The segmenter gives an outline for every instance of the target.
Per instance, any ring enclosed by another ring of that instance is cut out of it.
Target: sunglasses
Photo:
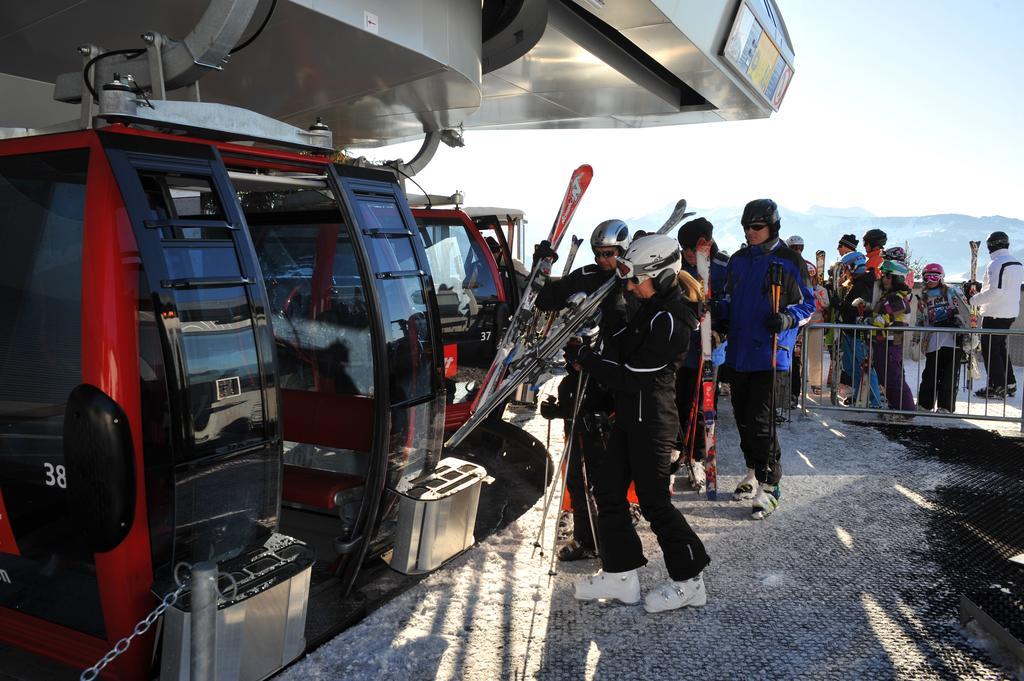
[[[617,257],[619,253],[617,249],[609,249],[605,250],[595,250],[594,253],[595,258],[610,258]]]
[[[768,228],[768,223],[750,223],[752,224],[743,225],[743,231],[759,231]]]
[[[617,275],[620,279],[627,280],[635,285],[639,285],[643,281],[650,278],[648,275],[636,274],[632,263],[618,256],[616,266]]]

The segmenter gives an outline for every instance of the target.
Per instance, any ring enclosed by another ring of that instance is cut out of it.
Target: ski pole
[[[590,486],[586,458],[581,435],[581,439],[579,444],[580,450],[580,457],[582,477],[588,512],[588,521],[595,550],[599,550],[599,546],[597,534],[594,522],[594,518],[596,507],[596,500],[593,499]],[[578,388],[581,394],[585,391],[589,376],[583,377],[581,371],[581,380]]]
[[[776,396],[778,333],[772,332],[772,339],[770,409],[769,452],[767,468],[767,472],[771,473],[772,463],[772,458],[775,452],[776,430]],[[779,313],[781,295],[782,277],[782,268],[781,263],[771,262],[768,270],[771,301],[771,308],[773,315]]]
[[[584,384],[584,372],[580,371],[577,380],[577,389],[574,400],[571,425],[566,447],[563,453],[560,482],[559,486],[560,490],[558,508],[561,509],[561,501],[564,497],[566,489],[566,470],[575,440],[575,435]],[[556,574],[554,567],[558,533],[557,523],[553,534],[549,570],[549,575]],[[586,499],[582,500],[586,504]]]
[[[547,492],[543,510],[542,520],[535,545],[539,545],[542,541],[547,518],[550,512],[551,505],[555,495],[556,481],[560,481],[559,487],[564,487],[564,483],[568,461],[571,451],[575,434],[576,422],[580,399],[579,389],[582,384],[582,371],[577,381],[577,392],[574,398],[572,417],[567,440],[559,459],[556,471],[557,479],[553,476],[552,483]],[[557,523],[555,534],[557,539]]]
[[[547,485],[548,474],[550,467],[550,450],[551,428],[551,419],[548,419],[547,425],[546,444],[545,468],[543,477],[544,485]],[[533,544],[534,550],[531,555],[531,559],[535,553],[536,548],[541,547],[541,542],[536,538]],[[543,525],[543,516],[542,518],[542,527]]]
[[[534,543],[534,547],[540,547],[543,555],[543,538],[547,520],[556,487],[556,483],[560,480],[564,480],[567,457],[567,451],[569,448],[568,442],[560,455],[559,462],[553,471],[551,484],[548,488],[546,494],[542,512],[542,520]]]
[[[582,479],[584,486],[585,493],[588,512],[588,520],[595,551],[599,552],[600,548],[594,518],[597,511],[597,502],[592,495],[585,455],[581,441],[581,459]]]

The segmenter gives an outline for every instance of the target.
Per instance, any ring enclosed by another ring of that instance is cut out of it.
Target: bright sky
[[[764,120],[630,130],[467,132],[465,149],[443,147],[417,180],[432,194],[464,190],[468,205],[496,205],[523,208],[531,222],[530,241],[540,240],[549,228],[573,167],[590,162],[596,176],[574,220],[575,232],[611,216],[627,219],[646,214],[685,196],[692,207],[740,206],[752,198],[769,196],[790,209],[805,210],[811,206],[862,207],[881,217],[957,213],[979,216],[996,214],[1024,219],[1024,89],[1022,85],[1024,0],[864,0],[859,2],[777,0],[796,49],[796,74],[780,112]],[[372,158],[411,158],[420,144],[410,143],[370,151]]]

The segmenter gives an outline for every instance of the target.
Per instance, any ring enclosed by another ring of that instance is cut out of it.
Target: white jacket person
[[[980,307],[983,316],[993,318],[1017,318],[1020,308],[1021,286],[1024,281],[1024,266],[1006,247],[990,252],[991,261],[985,273],[981,290],[971,298],[970,303]]]

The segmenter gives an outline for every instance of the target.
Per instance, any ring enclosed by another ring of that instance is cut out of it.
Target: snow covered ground
[[[720,501],[711,503],[689,491],[675,495],[676,502],[707,545],[713,561],[704,574],[710,598],[707,607],[649,615],[641,607],[577,602],[572,597],[573,580],[598,568],[596,560],[560,565],[558,575],[548,577],[548,558],[535,553],[532,545],[541,520],[541,503],[507,527],[385,605],[283,673],[281,679],[603,679],[946,678],[1003,679],[1024,672],[1001,667],[977,644],[977,636],[960,628],[955,607],[935,609],[935,603],[950,596],[942,571],[925,552],[929,520],[937,510],[932,491],[951,474],[947,464],[924,462],[874,428],[813,415],[780,427],[785,475],[780,510],[764,521],[749,520],[749,505],[727,500],[744,469],[728,399],[722,398],[719,433]],[[653,533],[641,522],[641,535],[650,564],[640,572],[644,589],[667,577]],[[544,441],[546,423],[530,414],[520,416],[526,429]]]

